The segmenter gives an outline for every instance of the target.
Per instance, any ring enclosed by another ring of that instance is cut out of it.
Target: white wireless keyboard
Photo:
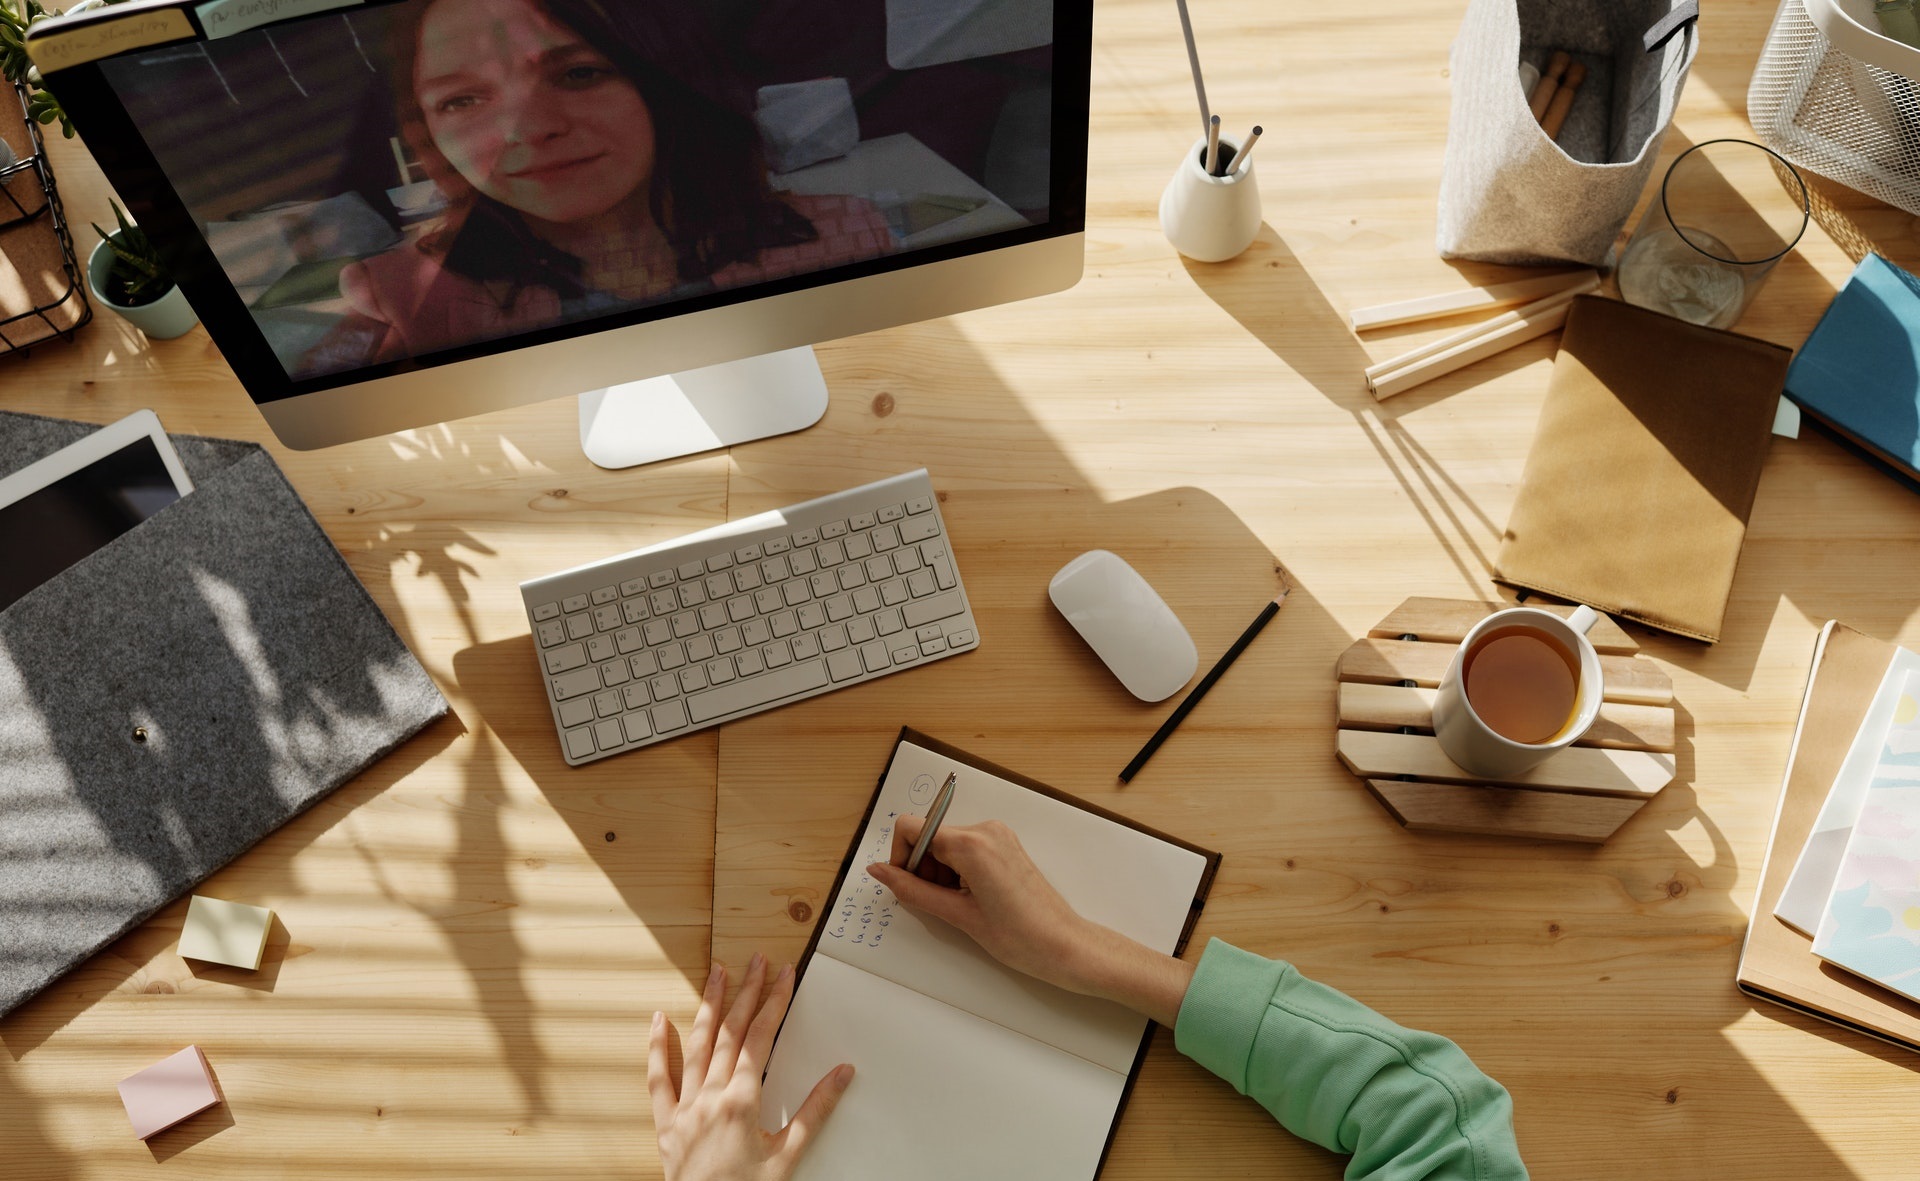
[[[923,469],[523,583],[521,589],[564,757],[576,766],[972,649],[979,640],[928,473]]]

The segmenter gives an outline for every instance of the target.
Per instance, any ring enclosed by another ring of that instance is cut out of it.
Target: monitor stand
[[[828,389],[812,348],[801,347],[584,393],[578,396],[581,448],[591,461],[602,468],[620,469],[698,453],[746,441],[801,430],[821,420],[828,405]]]

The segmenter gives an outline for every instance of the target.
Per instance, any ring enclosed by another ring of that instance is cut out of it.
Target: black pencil
[[[1283,585],[1282,590],[1257,616],[1159,728],[1119,775],[1120,782],[1127,783],[1132,779],[1179,724],[1191,711],[1277,613],[1290,592],[1290,586]]]

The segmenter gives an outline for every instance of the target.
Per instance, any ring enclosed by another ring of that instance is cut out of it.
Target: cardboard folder
[[[1746,993],[1910,1049],[1920,1050],[1920,1004],[1826,963],[1812,954],[1812,940],[1773,915],[1774,907],[1897,648],[1831,621],[1821,633],[1793,744],[1772,835],[1737,973],[1737,985]]]
[[[446,703],[263,448],[246,442],[171,436],[195,490],[0,611],[0,1014],[4,1014],[199,882],[447,711]],[[17,470],[98,429],[88,424],[0,412],[0,469]]]

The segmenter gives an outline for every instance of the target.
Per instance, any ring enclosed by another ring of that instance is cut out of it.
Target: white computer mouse
[[[1185,686],[1197,668],[1197,650],[1186,629],[1156,591],[1127,562],[1108,550],[1092,550],[1072,560],[1051,579],[1048,592],[1054,605],[1129,691],[1142,700],[1157,703]]]

